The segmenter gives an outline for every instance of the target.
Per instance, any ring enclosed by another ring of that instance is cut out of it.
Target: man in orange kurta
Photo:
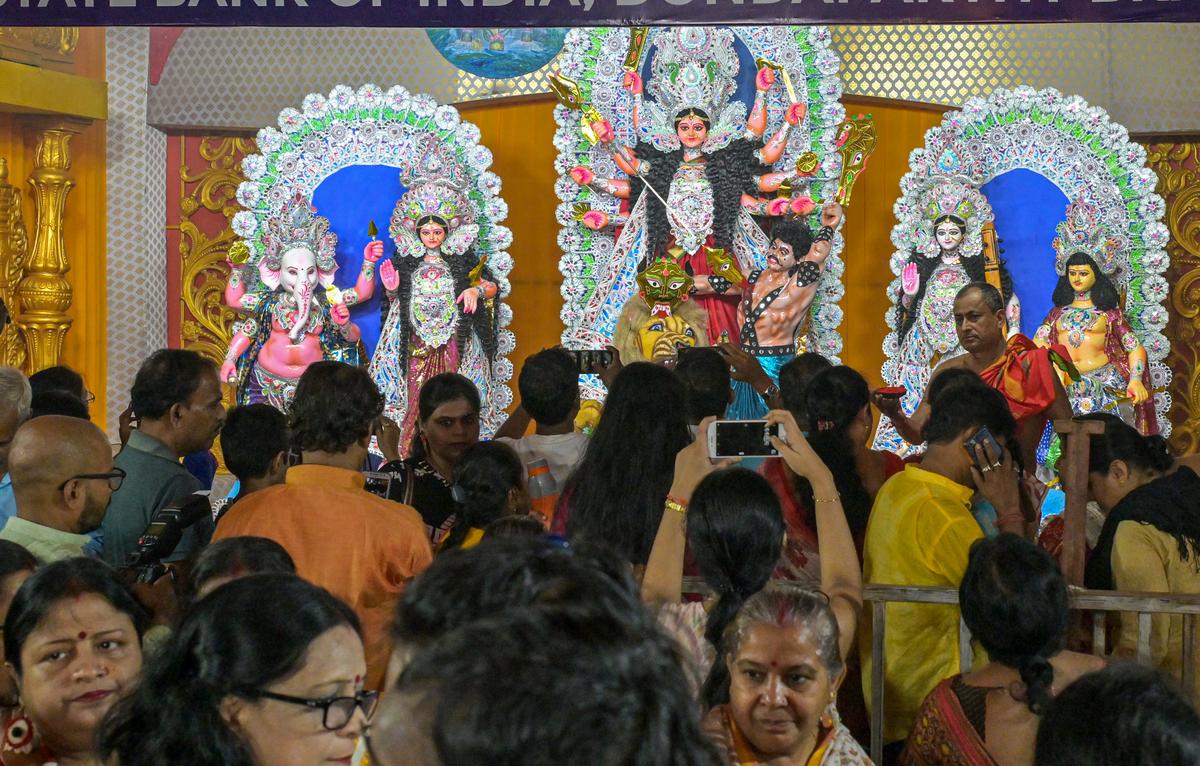
[[[366,370],[331,361],[311,365],[300,380],[292,407],[293,449],[302,452],[303,464],[290,468],[285,483],[257,491],[234,505],[219,522],[213,540],[239,536],[262,536],[280,543],[294,559],[298,575],[338,596],[350,605],[361,620],[368,672],[365,687],[380,690],[391,650],[390,627],[404,586],[432,562],[432,553],[421,516],[410,507],[383,499],[364,490],[364,478],[359,469],[366,456],[371,423],[382,413],[383,400]]]

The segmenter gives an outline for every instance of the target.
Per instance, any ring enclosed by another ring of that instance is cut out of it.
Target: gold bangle
[[[832,498],[814,498],[814,503],[831,503],[840,502],[840,494],[836,493]]]
[[[667,497],[665,503],[665,509],[676,512],[680,514],[686,514],[688,505],[686,501],[683,501],[673,497]]]

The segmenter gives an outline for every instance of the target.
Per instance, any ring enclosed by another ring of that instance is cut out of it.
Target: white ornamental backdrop
[[[896,249],[889,262],[896,277],[887,289],[893,301],[900,291],[900,274],[911,250],[927,239],[928,220],[923,217],[921,201],[947,152],[952,152],[962,168],[970,169],[981,186],[1013,169],[1031,170],[1053,183],[1069,201],[1081,200],[1099,212],[1100,227],[1116,243],[1114,283],[1125,296],[1124,311],[1147,352],[1159,427],[1165,437],[1172,427],[1166,415],[1172,401],[1166,389],[1172,374],[1165,362],[1171,346],[1163,332],[1169,319],[1165,301],[1171,290],[1163,275],[1170,262],[1165,248],[1170,234],[1162,220],[1166,205],[1155,192],[1156,176],[1146,164],[1145,148],[1130,140],[1127,128],[1111,120],[1107,112],[1077,96],[1066,96],[1054,89],[1021,88],[996,90],[987,97],[968,100],[961,111],[947,113],[941,125],[928,130],[924,147],[912,151],[909,171],[901,180],[901,195],[894,208],[898,221],[891,234]],[[898,385],[902,377],[894,305],[890,305],[885,318],[891,331],[883,343],[886,359],[881,375],[891,385]],[[889,435],[881,424],[875,446],[901,448],[893,431]],[[913,412],[921,397],[912,391],[904,400],[905,411]],[[1048,249],[1046,255],[1051,270],[1055,253]]]

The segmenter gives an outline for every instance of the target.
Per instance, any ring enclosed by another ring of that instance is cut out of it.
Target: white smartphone
[[[765,420],[717,420],[710,425],[707,435],[708,455],[713,458],[748,457],[777,457],[779,453],[770,442],[770,437],[775,436],[786,440],[784,429],[780,425],[770,424]]]

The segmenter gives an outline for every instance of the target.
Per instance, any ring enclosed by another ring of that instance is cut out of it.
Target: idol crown
[[[316,209],[298,192],[285,203],[277,215],[270,218],[267,222],[263,240],[268,267],[276,270],[280,268],[282,255],[291,249],[304,248],[316,254],[318,270],[329,272],[336,268],[335,254],[337,237],[330,229],[330,222],[325,218],[314,213]]]
[[[1099,214],[1096,208],[1080,199],[1067,205],[1065,220],[1059,223],[1056,229],[1057,235],[1053,241],[1053,245],[1056,255],[1056,271],[1061,275],[1066,273],[1066,261],[1072,254],[1081,253],[1091,257],[1103,274],[1110,275],[1117,269],[1117,243],[1109,237],[1100,222]]]
[[[667,115],[672,116],[691,110],[703,110],[715,124],[735,89],[739,63],[733,44],[733,32],[728,28],[678,27],[658,37],[652,77],[647,88],[659,102]]]

